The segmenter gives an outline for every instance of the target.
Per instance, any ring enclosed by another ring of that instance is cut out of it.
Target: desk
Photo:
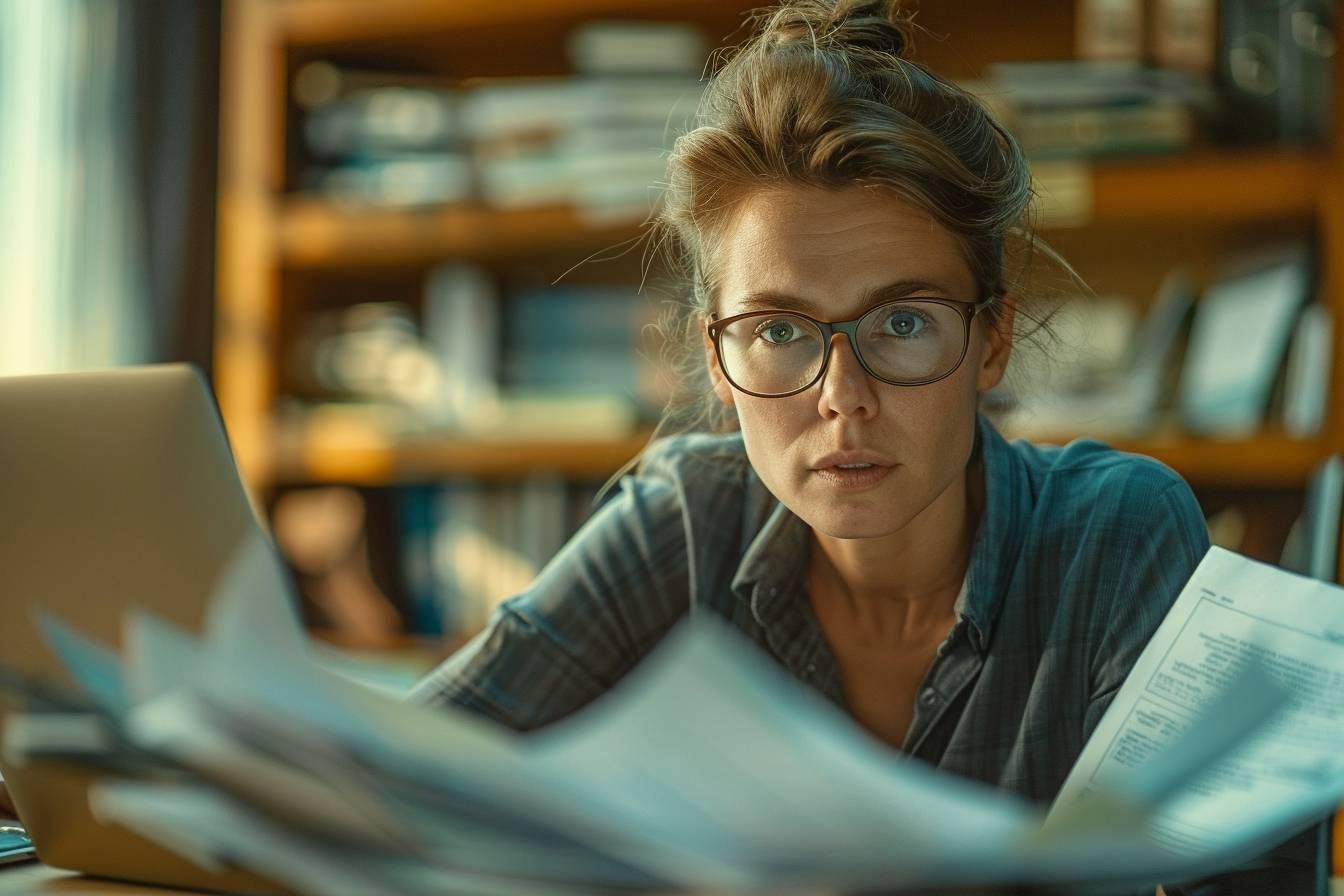
[[[41,896],[46,893],[55,896],[204,896],[203,891],[171,889],[141,885],[119,883],[84,877],[72,872],[57,870],[34,862],[20,865],[0,866],[0,896]],[[1044,891],[1018,888],[1009,890],[967,889],[914,892],[903,892],[905,896],[1068,896],[1067,891],[1057,890]]]
[[[111,882],[84,877],[75,873],[51,868],[36,862],[29,862],[10,866],[0,866],[0,896],[29,896],[33,894],[59,894],[63,896],[200,896],[194,891],[189,891]]]
[[[203,891],[172,889],[125,883],[119,883],[84,877],[75,873],[50,868],[35,861],[19,865],[0,866],[0,896],[41,896],[46,893],[55,896],[205,896]],[[939,891],[935,894],[927,891],[906,892],[904,896],[1068,896],[1067,891],[1059,890],[1044,891],[1018,888],[1009,890],[965,889]]]

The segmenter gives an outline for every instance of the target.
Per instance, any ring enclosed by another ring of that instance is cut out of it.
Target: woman
[[[1027,230],[1031,179],[1020,149],[971,96],[908,60],[908,29],[888,2],[796,0],[764,16],[760,28],[709,84],[699,127],[677,140],[655,238],[678,247],[693,296],[688,330],[711,408],[709,432],[660,440],[632,476],[523,594],[504,604],[489,629],[417,687],[415,699],[471,709],[519,730],[535,729],[575,712],[615,685],[688,612],[720,616],[895,750],[1043,803],[1053,799],[1082,747],[1209,543],[1201,511],[1183,479],[1159,464],[1084,441],[1058,449],[1006,442],[977,411],[979,397],[1001,381],[1030,297],[1019,288],[1034,247]],[[1256,880],[1254,892],[1287,892],[1281,877]],[[1191,892],[1234,892],[1227,881]]]
[[[980,396],[1000,383],[1029,306],[1021,275],[1035,250],[1027,229],[1031,178],[1019,148],[971,96],[906,59],[909,32],[887,0],[795,0],[769,14],[708,87],[701,126],[677,141],[655,239],[678,246],[693,297],[688,327],[700,372],[708,375],[709,432],[665,439],[524,593],[505,604],[486,631],[417,687],[415,699],[473,710],[524,731],[573,714],[612,687],[688,612],[720,616],[894,750],[1041,802],[1050,801],[1147,641],[1209,545],[1200,509],[1180,476],[1152,461],[1080,441],[1061,449],[1006,442],[977,411]],[[1288,893],[1311,878],[1275,869],[1185,888],[1186,893]]]
[[[689,391],[704,393],[709,431],[660,440],[622,487],[522,594],[504,605],[487,630],[418,686],[415,699],[466,708],[520,730],[535,729],[575,712],[615,685],[689,612],[720,616],[894,750],[1044,803],[1053,799],[1083,746],[1209,542],[1200,509],[1181,477],[1156,463],[1083,441],[1056,449],[1006,442],[977,411],[980,396],[1000,382],[1030,306],[1023,274],[1036,251],[1027,228],[1031,178],[1019,148],[971,96],[906,59],[909,31],[887,0],[795,0],[769,14],[708,87],[700,126],[676,142],[655,240],[676,246],[691,289]],[[1310,877],[1275,868],[1185,888],[1203,894],[1309,892]]]

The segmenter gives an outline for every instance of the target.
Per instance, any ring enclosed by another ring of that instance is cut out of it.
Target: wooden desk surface
[[[54,869],[36,862],[0,866],[0,896],[41,896],[46,893],[61,896],[206,896],[204,891],[173,889],[108,881],[86,877],[76,873]],[[971,890],[938,891],[938,896],[1026,896],[1035,892],[1020,889],[1000,890],[975,889]],[[936,896],[926,891],[910,892],[907,896]],[[1053,896],[1065,896],[1064,892],[1052,890]]]
[[[34,894],[60,894],[64,896],[199,896],[199,892],[112,882],[89,878],[72,872],[54,869],[36,862],[28,862],[19,864],[0,866],[0,896],[30,896]]]
[[[0,867],[0,896],[41,896],[48,893],[57,896],[207,896],[203,891],[174,889],[114,882],[85,877],[76,873],[54,869],[36,862]],[[971,890],[938,891],[939,896],[1027,896],[1028,891],[1017,889],[1009,891],[975,889]],[[907,896],[936,896],[926,891],[910,892]],[[1061,891],[1051,891],[1054,896],[1065,896]]]

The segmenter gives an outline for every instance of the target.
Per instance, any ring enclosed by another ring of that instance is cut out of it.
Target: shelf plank
[[[335,442],[310,438],[296,450],[282,451],[275,471],[277,483],[286,485],[332,483],[373,486],[432,481],[458,477],[486,480],[514,480],[533,474],[548,473],[571,478],[602,478],[612,474],[646,447],[651,432],[643,429],[624,437],[587,439],[569,438],[524,439],[424,438],[400,441],[370,437]]]
[[[602,477],[612,474],[646,445],[651,432],[642,430],[625,437],[605,439],[497,439],[423,438],[398,442],[367,433],[363,438],[322,439],[309,438],[295,450],[280,453],[276,479],[286,484],[335,482],[360,485],[382,485],[460,477],[494,480],[518,479],[533,473],[550,472],[569,477]],[[1118,450],[1150,456],[1177,471],[1194,487],[1245,488],[1303,488],[1319,463],[1328,455],[1325,443],[1318,439],[1298,439],[1275,431],[1248,438],[1227,440],[1174,434],[1147,438],[1106,438],[1100,439]],[[1061,444],[1071,439],[1055,435],[1033,439],[1042,443]],[[1009,432],[1008,436],[1030,438],[1030,434]]]
[[[1324,442],[1318,439],[1300,439],[1277,432],[1269,432],[1242,439],[1221,439],[1174,434],[1142,438],[1098,438],[1118,450],[1149,456],[1167,465],[1184,477],[1193,487],[1254,488],[1300,488],[1305,486],[1315,468],[1328,455]],[[1034,440],[1044,443],[1062,444],[1070,440],[1066,437],[1050,436]],[[1014,437],[1032,438],[1029,433],[1012,433]]]
[[[425,32],[441,32],[560,19],[624,18],[674,15],[682,19],[722,6],[723,0],[566,0],[563,4],[550,0],[511,0],[507,3],[457,2],[450,0],[285,0],[279,6],[281,35],[288,46],[319,48],[329,46],[421,37]]]
[[[451,258],[513,257],[542,250],[615,251],[640,234],[640,223],[632,220],[594,224],[572,207],[555,207],[502,211],[480,206],[450,206],[420,210],[364,209],[308,198],[295,198],[284,206],[279,233],[281,257],[291,270],[424,264]],[[1177,159],[1104,163],[1084,168],[1092,196],[1086,224],[1180,221],[1223,224],[1308,218],[1314,211],[1325,163],[1313,154],[1293,152],[1217,153]]]
[[[541,250],[615,251],[639,234],[639,223],[633,220],[595,224],[570,207],[543,207],[521,210],[498,211],[476,206],[451,206],[420,210],[362,209],[305,199],[289,201],[282,214],[279,236],[281,257],[290,270],[418,265],[454,258],[474,259],[517,256]]]
[[[1136,222],[1164,218],[1193,223],[1231,223],[1256,220],[1305,219],[1314,214],[1326,169],[1326,158],[1314,152],[1283,150],[1209,152],[1180,157],[1096,163],[1091,169],[1093,220],[1102,223]]]

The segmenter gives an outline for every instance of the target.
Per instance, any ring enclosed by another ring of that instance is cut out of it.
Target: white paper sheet
[[[1148,763],[1183,765],[1190,757],[1169,747],[1205,708],[1215,701],[1248,663],[1257,663],[1294,695],[1270,724],[1184,786],[1153,818],[1153,835],[1171,850],[1190,855],[1226,849],[1232,840],[1268,846],[1315,815],[1325,815],[1339,799],[1344,773],[1344,614],[1344,589],[1279,570],[1214,547],[1201,563],[1130,674],[1075,765],[1051,811],[1058,814],[1089,789],[1132,790],[1136,774]],[[1251,716],[1256,708],[1233,698],[1228,715]],[[1210,727],[1202,732],[1207,744],[1230,738]]]
[[[268,546],[249,545],[225,577],[201,640],[141,618],[128,636],[126,732],[134,744],[200,775],[187,790],[99,789],[102,809],[206,863],[228,855],[263,873],[276,871],[292,846],[298,883],[312,892],[348,893],[347,882],[408,894],[478,879],[510,892],[501,874],[575,884],[690,887],[761,891],[1029,881],[1153,881],[1198,874],[1269,841],[1344,797],[1344,686],[1344,592],[1215,550],[1200,567],[1101,724],[1050,817],[1017,799],[902,758],[866,735],[850,718],[808,691],[721,621],[690,619],[610,694],[568,722],[524,738],[467,713],[403,703],[347,681],[316,662],[283,593]],[[319,868],[337,855],[361,873],[344,880]],[[247,831],[212,832],[228,817]]]
[[[92,700],[113,715],[123,715],[129,703],[120,660],[115,652],[69,627],[65,622],[46,613],[39,615],[39,627],[44,637],[79,685]]]

